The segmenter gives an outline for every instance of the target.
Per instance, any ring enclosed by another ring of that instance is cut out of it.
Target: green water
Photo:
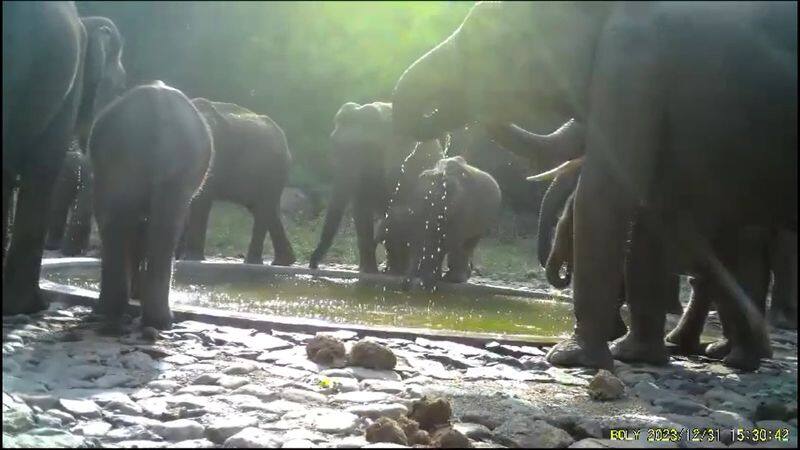
[[[175,282],[169,298],[172,303],[282,316],[318,319],[339,323],[419,328],[468,332],[502,333],[530,337],[563,337],[570,332],[574,323],[570,305],[562,302],[498,295],[470,295],[450,293],[411,293],[360,284],[353,280],[314,278],[308,275],[275,276],[266,281],[252,282],[222,283],[209,285]],[[77,272],[71,269],[69,273],[52,273],[45,277],[51,281],[92,290],[99,291],[98,270]]]

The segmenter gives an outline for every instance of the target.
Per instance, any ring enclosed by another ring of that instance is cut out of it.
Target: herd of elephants
[[[334,116],[330,150],[335,176],[321,237],[308,265],[317,268],[333,240],[348,204],[352,205],[361,272],[377,272],[376,246],[385,245],[387,271],[431,289],[440,279],[462,283],[470,277],[472,251],[497,218],[505,188],[474,163],[488,151],[517,170],[551,182],[540,205],[538,257],[551,283],[560,288],[572,283],[576,325],[571,336],[552,348],[546,358],[555,365],[611,368],[614,359],[666,365],[670,351],[706,354],[741,370],[756,370],[762,358],[772,356],[767,324],[796,329],[797,281],[797,2],[635,2],[481,2],[474,5],[459,27],[446,39],[409,66],[397,81],[390,103],[344,104]],[[42,254],[46,246],[74,256],[85,249],[93,216],[102,242],[101,292],[95,310],[116,328],[132,297],[142,301],[142,326],[170,328],[172,317],[168,301],[174,256],[201,260],[212,202],[225,199],[245,206],[255,219],[245,262],[260,264],[267,231],[273,243],[275,265],[291,265],[297,260],[281,221],[279,205],[291,161],[287,138],[275,121],[237,105],[188,96],[160,81],[128,88],[122,61],[123,38],[111,19],[79,16],[73,2],[3,2],[3,315],[35,312],[47,307],[38,287]],[[540,107],[558,115],[564,125],[548,135],[536,134],[517,125],[527,112]],[[689,275],[693,295],[677,327],[664,336],[666,312],[679,310],[678,276]],[[718,311],[725,338],[702,347],[699,336],[711,307]],[[629,304],[629,324],[620,319],[620,303]]]

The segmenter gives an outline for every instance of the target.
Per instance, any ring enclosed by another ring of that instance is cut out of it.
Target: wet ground
[[[707,359],[675,357],[667,368],[616,363],[614,374],[625,386],[618,399],[607,401],[592,400],[588,386],[596,371],[552,367],[543,359],[546,348],[495,346],[477,348],[444,341],[364,338],[390,347],[399,361],[393,370],[322,366],[307,360],[304,343],[314,336],[274,331],[267,333],[188,321],[178,323],[154,342],[134,326],[122,337],[100,336],[87,308],[53,304],[48,311],[36,315],[6,317],[3,322],[3,447],[62,446],[173,447],[369,447],[363,431],[376,417],[403,415],[414,400],[424,395],[442,396],[453,404],[453,424],[477,447],[616,447],[797,446],[797,333],[776,330],[771,334],[776,357],[766,361],[756,373],[739,373]],[[740,430],[756,430],[767,442],[742,442],[746,435]],[[343,331],[337,335],[348,347],[363,337]],[[608,440],[624,436],[619,430],[629,430],[626,442]],[[777,436],[759,430],[779,431]]]

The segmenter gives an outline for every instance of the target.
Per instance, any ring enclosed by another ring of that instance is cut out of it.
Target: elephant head
[[[566,120],[571,117],[582,117],[585,101],[571,93],[586,91],[579,88],[589,81],[594,42],[591,37],[598,33],[607,7],[577,3],[501,2],[481,3],[475,5],[455,32],[407,68],[396,84],[393,96],[395,130],[420,140],[429,139],[476,121],[492,126],[491,135],[507,133],[536,141],[537,135],[525,134],[519,127],[499,125],[521,120],[529,116],[532,108],[553,112]],[[524,156],[555,150],[550,144],[541,149],[533,146],[521,147]],[[564,33],[550,32],[555,27],[573,30],[570,39],[563,39]],[[564,156],[552,159],[563,161],[571,157]]]
[[[83,79],[83,97],[78,118],[79,134],[81,141],[81,147],[85,149],[85,142],[88,137],[88,130],[94,118],[100,110],[125,91],[127,75],[121,61],[123,42],[121,35],[116,26],[110,19],[103,17],[85,17],[81,19],[87,35],[87,44],[84,62]]]

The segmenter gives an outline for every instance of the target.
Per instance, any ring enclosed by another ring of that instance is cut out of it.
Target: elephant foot
[[[289,266],[293,265],[296,261],[296,258],[292,255],[287,256],[275,257],[271,263],[271,265],[276,266]]]
[[[314,270],[318,269],[319,263],[316,261],[312,261],[314,260],[310,261],[308,266],[310,270],[311,269]]]
[[[753,350],[744,348],[740,346],[734,346],[727,355],[722,360],[723,364],[726,366],[748,372],[757,370],[760,366],[760,361],[761,359]]]
[[[250,257],[248,256],[244,261],[245,264],[263,265],[263,258],[259,257]]]
[[[700,355],[704,353],[703,349],[700,343],[699,335],[690,337],[680,328],[674,328],[665,338],[665,343],[672,349],[672,353],[683,355]]]
[[[669,356],[663,341],[659,337],[658,341],[649,342],[637,337],[630,330],[626,335],[612,343],[610,349],[614,358],[624,362],[637,362],[655,365],[667,365],[669,361]]]
[[[59,240],[48,240],[45,242],[44,249],[47,250],[52,250],[50,251],[59,250],[61,247],[61,241]]]
[[[775,309],[771,309],[769,313],[769,321],[772,327],[789,330],[797,330],[797,312],[788,312]]]
[[[460,272],[449,271],[444,275],[443,280],[452,283],[465,283],[469,277],[466,273]]]
[[[547,361],[551,364],[556,366],[571,367],[586,367],[611,370],[613,369],[613,359],[609,350],[604,340],[600,339],[594,345],[589,345],[575,335],[574,335],[558,343],[550,349],[546,356]]]
[[[33,314],[47,309],[48,305],[37,287],[30,289],[15,289],[11,287],[6,288],[4,285],[2,297],[3,316],[7,316],[21,314]]]
[[[152,327],[158,330],[169,330],[172,326],[173,320],[173,316],[170,310],[165,311],[167,312],[157,313],[153,313],[147,314],[143,313],[141,323],[142,328],[147,327]]]
[[[726,338],[723,338],[711,343],[707,345],[704,352],[707,357],[714,359],[721,360],[727,356],[730,353],[731,347],[730,341]]]

